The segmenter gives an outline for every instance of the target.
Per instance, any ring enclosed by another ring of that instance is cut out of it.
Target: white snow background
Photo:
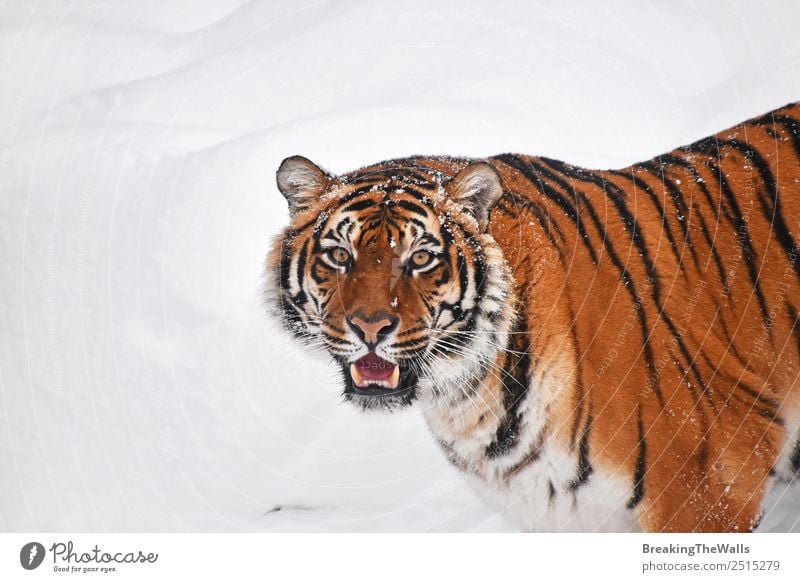
[[[5,0],[0,15],[0,531],[369,530],[415,531],[510,530],[514,527],[482,505],[440,454],[415,410],[389,416],[366,416],[343,405],[335,370],[297,351],[266,318],[259,296],[263,258],[271,238],[287,220],[286,203],[275,187],[274,173],[283,157],[300,153],[337,173],[389,157],[419,153],[483,156],[504,152],[540,154],[594,167],[614,167],[645,159],[800,98],[800,5],[795,1],[625,1],[383,2],[42,0]],[[762,530],[800,529],[800,493],[791,488],[768,513]]]

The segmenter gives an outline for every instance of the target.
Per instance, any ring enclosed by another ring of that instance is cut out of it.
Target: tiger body
[[[292,225],[279,237],[268,259],[268,297],[290,331],[302,342],[323,346],[343,368],[346,398],[366,409],[393,409],[416,401],[444,454],[485,496],[527,531],[750,531],[757,525],[764,494],[774,479],[793,479],[800,469],[800,325],[800,265],[797,261],[800,181],[800,105],[795,103],[649,161],[618,170],[588,170],[546,158],[506,154],[483,160],[423,156],[384,162],[336,178],[301,161],[279,171],[279,185],[292,206]],[[370,372],[367,363],[390,366],[391,372]]]

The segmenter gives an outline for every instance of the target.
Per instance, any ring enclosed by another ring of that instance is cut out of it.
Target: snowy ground
[[[294,350],[268,323],[257,301],[262,259],[271,236],[286,219],[285,203],[274,186],[274,171],[282,158],[298,152],[337,172],[391,156],[419,153],[486,155],[508,151],[543,154],[590,166],[618,166],[654,155],[800,97],[800,7],[794,2],[504,2],[390,2],[211,1],[175,2],[104,0],[7,1],[0,6],[0,460],[0,530],[509,530],[511,526],[482,506],[444,461],[414,411],[389,417],[365,417],[340,404],[334,371]],[[763,523],[766,530],[800,529],[800,492],[788,491]]]

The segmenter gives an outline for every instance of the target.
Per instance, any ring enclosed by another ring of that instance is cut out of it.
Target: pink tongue
[[[396,365],[381,358],[373,352],[370,353],[356,361],[356,365],[363,378],[368,381],[389,380]]]

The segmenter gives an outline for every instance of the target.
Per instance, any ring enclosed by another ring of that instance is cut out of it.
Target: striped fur
[[[417,401],[444,454],[491,500],[527,530],[751,531],[757,524],[764,494],[774,479],[795,479],[800,471],[800,323],[800,266],[797,262],[800,209],[800,104],[792,104],[654,159],[619,170],[593,171],[542,157],[505,154],[485,160],[421,156],[383,162],[337,177],[309,165],[284,176],[283,190],[292,205],[292,224],[276,239],[267,261],[267,296],[272,309],[299,340],[325,349],[344,370],[346,398],[365,408],[393,409]],[[365,397],[347,383],[346,365],[370,351],[345,324],[355,311],[391,313],[402,323],[374,349],[382,358],[403,364],[402,391]],[[463,176],[486,176],[493,168],[502,183],[502,196],[481,207],[482,188]],[[428,273],[408,270],[408,255],[420,247],[437,257]],[[332,265],[324,253],[331,245],[345,246],[354,258],[347,267]]]

